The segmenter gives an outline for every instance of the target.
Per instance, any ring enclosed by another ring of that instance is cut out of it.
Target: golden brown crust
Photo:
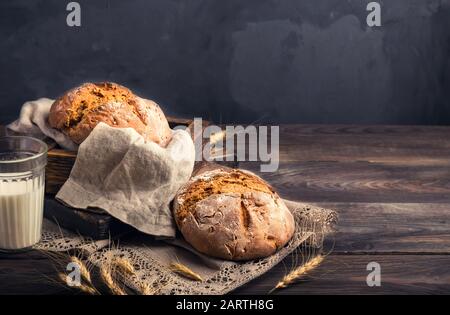
[[[49,116],[49,122],[52,127],[61,130],[72,139],[75,143],[80,144],[86,138],[99,122],[103,122],[113,127],[123,128],[132,127],[147,140],[155,142],[165,147],[171,138],[171,131],[167,121],[162,111],[157,104],[149,100],[143,99],[135,95],[128,89],[115,83],[106,82],[104,83],[85,83],[67,92],[53,103]]]
[[[205,254],[220,258],[234,260],[246,260],[264,257],[272,254],[285,245],[291,238],[294,232],[295,225],[292,215],[281,199],[266,182],[254,174],[240,170],[216,169],[196,176],[179,191],[174,202],[174,213],[177,224],[185,239],[195,248]]]
[[[215,171],[212,178],[205,178],[199,177],[197,181],[192,181],[188,189],[180,192],[177,197],[184,202],[177,208],[176,219],[179,223],[185,219],[188,214],[193,211],[197,202],[204,199],[213,194],[232,193],[240,193],[257,191],[261,191],[270,194],[274,193],[270,186],[268,185],[258,177],[249,175],[249,174],[237,169],[232,169],[227,172],[221,172]]]

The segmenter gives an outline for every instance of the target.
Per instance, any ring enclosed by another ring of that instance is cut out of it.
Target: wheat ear
[[[135,270],[133,266],[129,260],[125,258],[119,257],[117,257],[113,259],[114,266],[121,271],[129,275],[133,275],[135,274]]]
[[[70,258],[71,262],[72,262],[78,265],[80,269],[80,273],[83,279],[92,285],[92,282],[90,273],[85,263],[75,256],[71,256]]]
[[[170,265],[170,269],[174,272],[176,273],[192,280],[199,281],[203,281],[203,278],[198,274],[193,271],[188,267],[180,263],[173,263]]]
[[[301,277],[308,273],[314,269],[324,260],[324,256],[322,255],[318,255],[310,260],[306,263],[290,272],[290,273],[283,277],[269,293],[272,293],[274,290],[284,288],[296,281]]]
[[[98,294],[97,290],[96,290],[92,287],[90,285],[86,285],[82,284],[79,286],[73,286],[75,287],[81,291],[88,294],[93,295],[94,295]],[[60,280],[66,284],[67,284],[67,275],[64,273],[58,273],[58,276]]]
[[[114,280],[109,269],[107,269],[103,264],[100,269],[100,275],[105,284],[107,285],[111,292],[115,295],[127,295],[126,293]]]
[[[136,276],[135,268],[133,266],[130,261],[126,258],[118,257],[114,257],[113,260],[114,266],[121,271],[131,276]],[[148,284],[140,280],[137,281],[137,282],[139,290],[138,293],[142,295],[154,295],[156,291],[156,290],[152,289]]]
[[[138,283],[139,291],[140,295],[154,295],[156,292],[156,290],[152,288],[146,283],[142,281],[139,281]]]

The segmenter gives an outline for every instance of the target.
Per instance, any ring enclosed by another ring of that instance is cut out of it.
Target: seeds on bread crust
[[[215,257],[232,260],[244,260],[255,259],[271,255],[287,243],[294,233],[295,225],[293,217],[281,199],[268,184],[254,174],[246,171],[226,169],[218,169],[203,173],[192,178],[178,193],[174,201],[174,216],[177,224],[186,241],[200,252]]]
[[[49,116],[49,124],[54,128],[60,130],[70,137],[75,143],[80,144],[86,138],[99,122],[103,122],[113,127],[124,128],[133,128],[146,139],[157,143],[164,147],[171,140],[171,131],[166,118],[158,105],[152,101],[143,99],[135,95],[127,88],[117,84],[109,82],[102,83],[85,83],[67,92],[53,103]]]

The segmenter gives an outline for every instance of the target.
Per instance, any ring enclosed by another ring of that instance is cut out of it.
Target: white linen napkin
[[[175,237],[176,229],[169,205],[179,188],[188,181],[193,170],[195,155],[194,144],[189,134],[183,130],[174,130],[171,141],[165,149],[153,142],[146,142],[143,137],[131,128],[113,128],[103,123],[99,123],[84,142],[80,145],[75,163],[69,178],[56,195],[57,199],[75,208],[86,209],[90,207],[103,209],[114,217],[128,224],[145,233],[157,236]]]

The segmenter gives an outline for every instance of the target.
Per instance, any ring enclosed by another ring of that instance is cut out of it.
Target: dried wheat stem
[[[98,294],[97,290],[95,289],[89,285],[80,284],[80,286],[73,286],[83,292],[91,295],[95,295]],[[58,275],[59,279],[67,285],[67,275],[63,273],[58,273]]]
[[[136,276],[136,273],[134,268],[130,261],[126,258],[118,257],[114,257],[113,260],[114,267],[126,274],[130,276]],[[144,281],[138,280],[137,281],[138,289],[139,289],[138,293],[142,295],[154,295],[156,292],[156,290],[152,288],[146,283]]]
[[[135,270],[133,266],[129,260],[125,258],[120,257],[116,257],[113,259],[113,263],[115,267],[124,273],[129,275],[133,275],[135,274]]]
[[[111,270],[118,270],[129,276],[135,277],[137,278],[135,269],[133,265],[127,258],[121,257],[110,257],[111,263]],[[125,292],[116,285],[114,285],[114,280],[111,274],[107,274],[107,269],[102,277],[110,289],[117,294],[125,294]],[[156,291],[155,289],[151,288],[148,284],[141,280],[137,280],[137,285],[138,293],[142,295],[154,295]],[[117,289],[119,289],[120,293],[116,293]]]
[[[295,269],[285,276],[282,279],[269,293],[273,292],[274,290],[284,288],[291,284],[297,280],[301,277],[314,269],[323,261],[324,257],[323,255],[318,255],[301,266]]]
[[[83,279],[92,285],[92,282],[90,273],[85,263],[75,256],[71,256],[70,258],[71,262],[75,263],[79,266],[80,270],[80,273]]]
[[[139,289],[139,293],[142,295],[154,295],[156,292],[156,290],[152,288],[146,283],[142,281],[139,281],[138,283]]]
[[[176,273],[192,280],[199,281],[203,281],[202,277],[198,274],[196,273],[186,266],[180,263],[172,263],[170,266],[171,270]]]
[[[114,295],[127,295],[125,291],[121,288],[113,278],[109,269],[110,268],[106,268],[103,264],[100,268],[100,275],[102,279]]]

